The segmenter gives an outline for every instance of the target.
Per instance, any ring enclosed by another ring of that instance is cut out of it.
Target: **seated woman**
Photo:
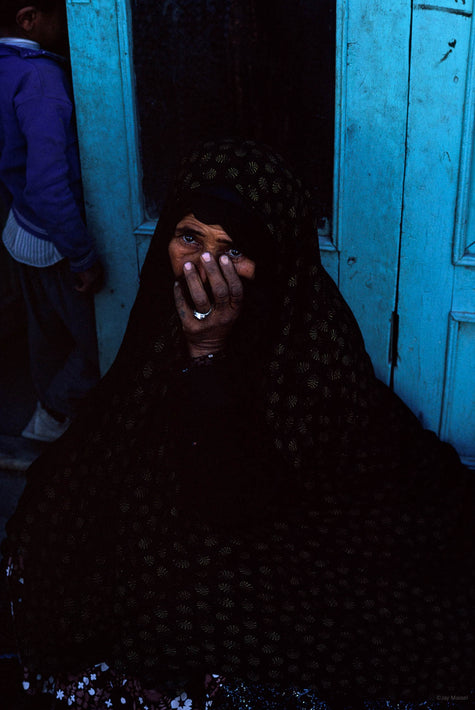
[[[167,201],[142,272],[141,285],[118,358],[69,431],[31,467],[25,492],[9,525],[4,554],[26,693],[51,694],[60,707],[90,708],[306,710],[355,706],[356,699],[368,700],[367,707],[392,707],[398,700],[441,708],[437,695],[467,699],[473,686],[473,561],[471,555],[474,480],[452,448],[427,431],[393,393],[375,378],[358,326],[338,290],[320,264],[310,195],[278,155],[251,142],[225,140],[200,147],[185,161]]]

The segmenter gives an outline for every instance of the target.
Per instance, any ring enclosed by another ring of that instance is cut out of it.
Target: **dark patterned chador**
[[[141,707],[142,688],[158,689],[172,700],[148,701],[149,708],[192,707],[191,692],[208,671],[221,676],[207,681],[208,694],[197,707],[229,708],[252,707],[252,693],[267,687],[268,700],[255,701],[254,708],[318,708],[320,702],[359,698],[421,701],[443,695],[468,696],[473,682],[473,595],[471,553],[474,480],[451,448],[421,426],[399,399],[375,378],[357,324],[339,292],[320,264],[311,201],[297,178],[274,152],[250,142],[226,140],[201,146],[186,160],[170,193],[142,271],[141,286],[118,358],[70,431],[32,466],[24,495],[9,526],[5,551],[22,658],[31,678],[55,677],[65,703],[69,679],[94,666],[116,679],[127,679],[127,695],[102,694],[103,704],[93,705],[92,694],[77,707],[98,707]],[[223,354],[200,366],[188,362],[175,303],[167,248],[178,220],[191,211],[204,223],[220,225],[256,264],[256,279],[244,285],[244,305]],[[87,673],[81,687],[99,691]],[[174,699],[168,685],[185,690]]]

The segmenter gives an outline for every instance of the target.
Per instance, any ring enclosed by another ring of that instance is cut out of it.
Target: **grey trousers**
[[[27,309],[28,323],[28,336],[31,374],[39,401],[46,408],[67,416],[74,416],[79,402],[99,380],[99,371],[93,297],[78,293],[74,288],[74,275],[70,272],[67,261],[63,260],[49,267],[39,268],[19,263],[21,283]]]

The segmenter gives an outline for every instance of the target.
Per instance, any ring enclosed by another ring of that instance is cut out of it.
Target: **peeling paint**
[[[451,48],[450,50],[446,52],[446,53],[441,59],[439,62],[439,64],[443,63],[448,57],[452,52],[453,51]]]
[[[447,43],[450,48],[442,58],[439,62],[439,64],[440,64],[446,60],[452,52],[455,47],[456,47],[457,41],[456,39],[453,39]]]
[[[450,8],[442,6],[435,5],[429,4],[418,4],[414,7],[419,10],[429,10],[443,12],[451,14],[461,15],[467,17],[472,17],[472,12],[471,12],[457,8]]]

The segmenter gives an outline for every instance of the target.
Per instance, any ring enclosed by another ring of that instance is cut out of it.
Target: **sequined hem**
[[[382,699],[370,700],[323,700],[317,691],[292,687],[280,688],[254,683],[250,684],[239,681],[232,681],[215,674],[205,675],[201,700],[186,688],[171,690],[171,686],[157,690],[145,690],[137,679],[120,675],[103,663],[74,676],[44,678],[40,675],[34,676],[26,669],[23,687],[28,695],[48,694],[56,701],[55,708],[68,708],[84,710],[302,710],[468,710],[475,705],[475,691],[469,696],[440,696],[434,699],[414,702]]]
[[[48,695],[55,701],[54,708],[69,708],[75,710],[217,710],[213,700],[221,679],[218,675],[205,675],[200,699],[195,697],[185,688],[144,689],[138,679],[117,673],[104,662],[75,675],[45,677],[40,674],[31,673],[27,668],[24,672],[23,689],[29,696]]]

